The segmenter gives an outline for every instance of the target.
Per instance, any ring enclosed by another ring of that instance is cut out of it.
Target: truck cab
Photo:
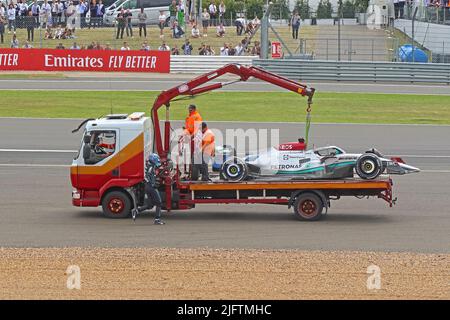
[[[97,206],[102,205],[109,215],[120,217],[129,213],[132,203],[131,195],[126,190],[142,182],[144,177],[145,160],[152,151],[152,123],[150,118],[144,116],[144,112],[137,112],[132,114],[114,114],[93,120],[89,120],[86,124],[78,154],[73,160],[71,168],[71,180],[73,188],[72,197],[72,203],[76,206]]]

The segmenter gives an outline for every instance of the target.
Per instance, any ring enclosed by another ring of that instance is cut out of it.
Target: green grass
[[[315,95],[312,112],[313,122],[378,123],[431,124],[450,124],[450,96],[377,94],[335,93],[326,93],[320,92]],[[130,113],[136,111],[144,111],[148,114],[156,97],[159,92],[128,92],[86,91],[22,91],[6,90],[0,92],[0,117],[25,117],[80,118],[97,117],[110,113],[112,108],[113,113]],[[195,103],[205,120],[240,121],[258,121],[300,122],[305,120],[306,99],[296,94],[287,92],[217,92],[182,101],[173,102],[171,106],[171,119],[184,119],[186,115],[186,106],[190,103]],[[164,107],[160,116],[164,116]]]
[[[51,79],[60,79],[68,77],[63,74],[59,73],[51,73],[35,74],[31,74],[20,73],[16,74],[0,74],[0,79]]]

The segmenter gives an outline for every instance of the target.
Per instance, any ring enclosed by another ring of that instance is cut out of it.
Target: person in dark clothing
[[[4,42],[5,25],[6,21],[5,19],[1,14],[0,16],[0,38],[2,45]]]
[[[24,21],[26,26],[27,32],[27,39],[29,42],[33,42],[34,40],[34,30],[36,22],[35,18],[33,15],[31,10],[28,12],[28,16],[24,17]]]
[[[161,164],[160,157],[156,154],[152,152],[146,162],[145,175],[145,193],[147,196],[144,206],[138,207],[136,213],[140,213],[146,210],[150,209],[154,206],[156,206],[156,214],[154,224],[159,225],[165,224],[161,219],[161,211],[162,201],[159,192],[156,187],[156,170]]]
[[[127,10],[124,15],[125,19],[125,23],[126,31],[127,36],[133,37],[133,32],[131,20],[132,20],[132,14],[130,10],[131,9],[127,9]]]
[[[119,14],[118,13],[117,20],[117,32],[116,39],[119,39],[119,35],[122,40],[125,28],[126,19],[124,16],[124,10],[123,8]]]
[[[292,29],[292,38],[295,40],[299,39],[298,38],[298,34],[300,26],[300,21],[301,19],[299,14],[296,10],[294,14],[292,17],[290,22]]]

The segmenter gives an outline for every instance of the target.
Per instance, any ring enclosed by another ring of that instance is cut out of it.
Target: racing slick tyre
[[[103,215],[108,218],[119,219],[123,218],[127,218],[130,214],[132,206],[131,200],[125,192],[121,191],[111,191],[104,196],[102,201]]]
[[[383,172],[383,168],[382,163],[379,157],[374,154],[367,153],[360,156],[356,161],[355,170],[359,177],[363,179],[371,180],[376,178]]]
[[[310,221],[315,221],[321,219],[324,206],[322,201],[319,196],[314,193],[308,192],[307,193],[303,193],[299,195],[296,199],[294,203],[294,211],[295,215],[299,220]]]
[[[223,163],[221,168],[220,173],[221,178],[228,181],[237,182],[242,181],[246,179],[248,175],[248,170],[247,166],[244,161],[238,158],[234,157],[230,158]]]

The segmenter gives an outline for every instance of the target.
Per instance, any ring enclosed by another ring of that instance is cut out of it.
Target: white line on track
[[[78,151],[76,150],[45,150],[27,149],[0,149],[0,152],[23,152],[42,153],[74,153]]]

